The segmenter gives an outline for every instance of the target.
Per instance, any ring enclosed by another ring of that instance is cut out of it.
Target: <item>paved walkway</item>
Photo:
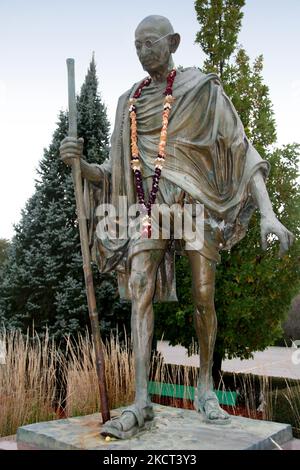
[[[222,366],[223,371],[249,373],[278,377],[283,377],[296,379],[300,379],[300,348],[288,347],[268,347],[265,351],[254,353],[254,358],[249,360],[232,359],[223,361]],[[162,354],[166,363],[186,365],[199,367],[199,358],[195,355],[188,357],[186,349],[181,346],[169,346],[167,341],[158,341],[158,349]]]

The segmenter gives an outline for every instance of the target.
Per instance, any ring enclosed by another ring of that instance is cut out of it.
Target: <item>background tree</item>
[[[229,95],[243,122],[246,133],[262,157],[270,160],[271,170],[267,185],[274,210],[281,221],[299,238],[300,216],[300,187],[298,178],[299,146],[295,144],[275,149],[270,148],[276,142],[276,132],[274,115],[267,85],[263,82],[263,56],[258,56],[252,65],[245,50],[237,45],[238,34],[241,27],[243,1],[235,0],[198,0],[194,3],[201,30],[197,35],[196,40],[207,55],[202,69],[205,73],[214,72],[221,76],[225,92]],[[216,290],[215,300],[219,326],[214,361],[217,371],[221,369],[221,363],[226,353],[230,357],[250,358],[252,351],[262,350],[282,335],[281,324],[288,310],[292,298],[300,287],[299,276],[300,272],[299,263],[300,247],[297,241],[288,254],[281,259],[277,257],[278,248],[274,236],[266,252],[262,252],[260,245],[260,231],[259,216],[257,212],[252,219],[246,237],[229,252],[222,252],[222,261],[217,269]],[[179,303],[171,307],[167,304],[156,307],[159,320],[156,333],[159,338],[166,331],[165,337],[173,344],[181,343],[189,348],[194,333],[192,316],[194,308],[191,302],[191,275],[187,258],[183,257],[178,260],[176,271]]]
[[[4,239],[0,239],[0,270],[8,256],[8,250],[10,245],[8,240]]]
[[[201,47],[207,58],[204,63],[204,68],[216,73],[222,78],[226,67],[236,47],[238,35],[241,28],[241,24],[243,16],[242,8],[245,4],[245,0],[202,0],[194,2],[198,21],[201,25],[201,29],[196,35],[196,41]]]
[[[0,284],[3,276],[3,271],[5,271],[5,264],[8,258],[9,254],[8,255],[10,245],[9,241],[5,239],[0,239]],[[0,314],[0,319],[1,317],[1,312]]]
[[[283,327],[284,331],[284,339],[290,346],[291,341],[300,340],[300,295],[297,295],[293,300],[287,319],[284,323]]]
[[[47,326],[55,337],[59,338],[66,333],[74,333],[85,328],[89,323],[78,228],[76,217],[74,192],[71,171],[59,160],[59,148],[61,140],[67,135],[68,125],[67,113],[60,112],[58,123],[49,148],[45,150],[38,169],[38,177],[33,195],[26,204],[20,223],[16,226],[10,257],[0,289],[0,309],[2,316],[9,325],[24,328],[31,327],[33,322],[37,330],[41,332]],[[84,156],[90,162],[102,163],[108,154],[108,141],[109,125],[106,114],[106,109],[98,93],[98,84],[95,61],[93,57],[78,99],[78,135],[84,138]],[[127,317],[128,306],[118,301],[116,281],[112,274],[100,275],[95,267],[94,271],[97,301],[103,329],[109,332],[112,319],[117,311],[122,319]]]

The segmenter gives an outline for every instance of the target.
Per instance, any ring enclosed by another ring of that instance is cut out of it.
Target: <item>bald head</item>
[[[165,77],[167,71],[172,69],[174,65],[171,55],[176,52],[177,49],[180,42],[180,38],[179,34],[175,33],[170,21],[165,17],[157,15],[152,15],[143,19],[136,28],[135,35],[135,44],[138,57],[144,69],[155,79],[155,76]]]
[[[143,19],[139,24],[136,29],[136,34],[141,30],[145,31],[143,30],[155,31],[161,34],[161,35],[174,34],[174,30],[172,25],[168,19],[166,17],[158,15],[150,15]]]

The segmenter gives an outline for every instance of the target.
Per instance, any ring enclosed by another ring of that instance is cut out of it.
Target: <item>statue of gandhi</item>
[[[253,211],[258,208],[261,215],[261,231],[262,247],[266,250],[268,233],[276,234],[280,242],[280,255],[290,248],[294,237],[280,222],[274,214],[265,184],[269,169],[269,163],[262,159],[245,135],[243,126],[231,102],[224,92],[218,76],[214,74],[204,74],[196,67],[176,70],[172,94],[174,98],[168,124],[168,134],[165,150],[166,156],[161,173],[155,203],[170,206],[187,202],[204,205],[204,240],[200,249],[192,249],[183,239],[181,246],[189,258],[192,274],[192,287],[195,306],[194,323],[200,349],[200,370],[194,407],[211,424],[226,424],[230,422],[229,415],[220,407],[213,389],[212,366],[217,327],[217,319],[214,305],[215,271],[220,258],[220,250],[229,249],[244,236]],[[132,300],[132,331],[135,362],[136,392],[134,404],[124,410],[121,416],[108,422],[102,427],[101,434],[122,438],[132,437],[155,417],[147,389],[154,322],[152,300],[174,300],[174,288],[172,240],[145,238],[103,242],[94,236],[92,243],[94,256],[101,270],[116,270],[118,274],[120,296]],[[179,45],[180,39],[167,18],[155,15],[144,18],[135,30],[135,47],[141,65],[151,78],[136,101],[137,137],[145,197],[149,197],[155,172],[154,162],[160,144],[164,95],[170,71],[175,69],[172,57]],[[70,166],[73,158],[80,158],[83,177],[85,181],[91,233],[95,233],[95,206],[104,201],[117,205],[119,196],[126,196],[128,206],[137,202],[138,193],[131,164],[131,125],[128,109],[140,81],[119,98],[114,131],[112,136],[109,159],[100,165],[88,164],[82,156],[83,141],[70,138],[63,139],[60,151],[64,162]]]

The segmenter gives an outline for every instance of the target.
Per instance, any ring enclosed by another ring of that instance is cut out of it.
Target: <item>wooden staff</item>
[[[72,172],[76,202],[77,214],[78,219],[83,265],[89,314],[94,344],[96,361],[96,366],[99,386],[101,410],[103,424],[110,419],[105,374],[105,370],[104,357],[100,331],[98,311],[97,310],[90,255],[89,243],[86,219],[83,196],[82,179],[80,162],[80,158],[73,159]],[[68,79],[69,124],[69,137],[77,138],[77,112],[76,105],[75,84],[74,59],[67,59]]]

